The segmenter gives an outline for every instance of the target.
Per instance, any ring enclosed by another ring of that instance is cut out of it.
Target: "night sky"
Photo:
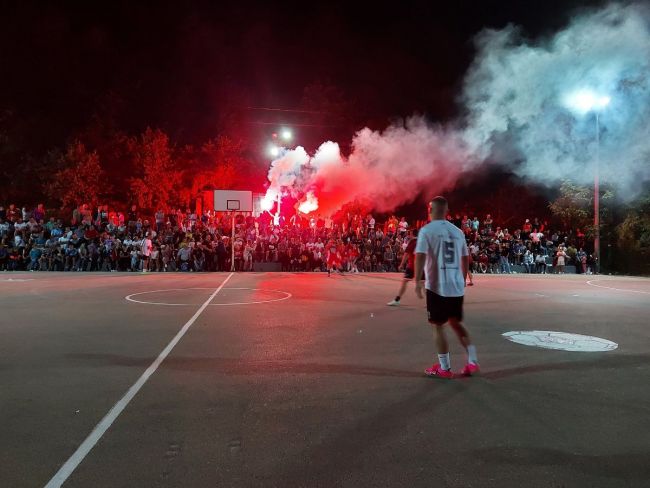
[[[484,27],[500,28],[511,22],[522,26],[526,35],[537,37],[564,25],[573,12],[589,3],[575,1],[478,1],[361,3],[301,2],[292,3],[208,2],[5,2],[0,20],[0,106],[15,138],[28,138],[30,149],[36,152],[63,145],[95,117],[133,135],[148,126],[163,128],[177,143],[198,143],[220,132],[236,132],[253,140],[274,130],[280,122],[295,124],[298,141],[310,149],[329,137],[345,142],[363,125],[380,129],[395,118],[420,113],[433,120],[445,120],[456,114],[455,101],[463,75],[473,56],[472,37]],[[307,112],[263,111],[252,107],[299,110]]]

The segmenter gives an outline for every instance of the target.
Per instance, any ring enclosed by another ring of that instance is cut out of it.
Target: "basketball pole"
[[[240,216],[245,212],[250,213],[254,211],[252,191],[224,190],[214,190],[214,208],[215,212],[225,212],[224,219],[231,213],[231,272],[235,272],[235,232],[236,212],[240,212]]]
[[[231,231],[232,235],[231,240],[231,272],[235,272],[235,260],[234,262],[235,256],[234,244],[235,242],[235,215],[233,211],[232,216]]]

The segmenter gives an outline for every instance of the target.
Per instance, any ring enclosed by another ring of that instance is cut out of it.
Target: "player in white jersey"
[[[425,371],[425,375],[449,379],[453,378],[449,356],[449,347],[443,327],[448,321],[468,354],[467,364],[460,373],[469,376],[479,371],[475,348],[472,344],[468,332],[462,323],[463,313],[463,302],[466,279],[469,267],[469,254],[463,232],[445,219],[448,211],[447,199],[439,196],[433,199],[430,204],[431,222],[420,230],[415,251],[416,255],[415,265],[416,293],[419,298],[423,298],[422,269],[425,273],[428,321],[435,326],[436,342],[439,361]]]

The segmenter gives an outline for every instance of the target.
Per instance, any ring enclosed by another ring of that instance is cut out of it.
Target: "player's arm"
[[[466,282],[469,269],[469,254],[468,249],[466,243],[463,238],[463,244],[461,254],[461,268],[464,282]]]
[[[422,278],[426,260],[427,254],[429,250],[429,244],[425,236],[424,232],[421,231],[417,239],[415,249],[414,277],[416,294],[419,298],[423,299],[422,287],[423,289]]]
[[[415,284],[415,289],[416,293],[419,298],[423,298],[422,289],[423,286],[422,281],[422,277],[424,269],[426,258],[426,254],[418,252],[415,255],[415,272],[414,276]]]
[[[462,256],[461,261],[461,266],[464,282],[465,280],[466,282],[469,269],[469,257],[467,254],[466,256]]]

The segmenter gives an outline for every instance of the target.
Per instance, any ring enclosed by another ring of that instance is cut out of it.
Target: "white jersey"
[[[419,231],[415,252],[417,253],[426,254],[425,273],[427,289],[441,296],[448,297],[458,297],[464,295],[465,285],[461,264],[461,258],[468,255],[468,250],[463,232],[454,225],[445,220],[433,220]]]
[[[144,238],[141,242],[141,251],[143,256],[148,257],[151,255],[152,249],[152,242],[149,238]]]

